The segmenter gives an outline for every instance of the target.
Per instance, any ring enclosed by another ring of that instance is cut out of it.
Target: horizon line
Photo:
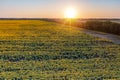
[[[65,18],[0,18],[0,20],[2,20],[7,19],[5,20],[10,19],[67,19]],[[108,19],[120,19],[120,18],[71,18],[74,19],[105,19],[103,20]]]

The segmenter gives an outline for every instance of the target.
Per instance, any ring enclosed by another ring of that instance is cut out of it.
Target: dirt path
[[[112,34],[100,32],[89,30],[83,29],[83,33],[84,32],[87,34],[92,35],[96,37],[105,38],[110,40],[114,43],[116,44],[120,44],[120,36],[119,36]]]

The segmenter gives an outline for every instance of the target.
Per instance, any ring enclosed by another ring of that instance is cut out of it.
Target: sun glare
[[[66,8],[65,14],[65,18],[76,18],[76,10],[73,8],[68,8],[67,10]]]

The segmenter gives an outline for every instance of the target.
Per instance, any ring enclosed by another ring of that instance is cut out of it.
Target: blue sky
[[[120,18],[120,0],[0,0],[0,17],[4,18],[5,17],[10,18],[8,17],[12,18],[16,18],[14,17],[21,18],[28,18],[26,17],[31,18],[33,17],[38,18],[62,18],[64,17],[64,13],[66,9],[66,8],[73,7],[77,10],[78,13],[77,14],[79,18]]]

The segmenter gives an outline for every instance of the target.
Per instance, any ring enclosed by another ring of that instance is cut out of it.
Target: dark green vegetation
[[[67,27],[63,25],[60,25],[55,23],[38,20],[1,20],[0,23],[0,79],[3,80],[7,79],[20,80],[31,79],[36,80],[36,79],[41,80],[51,80],[55,79],[60,80],[81,80],[96,79],[100,80],[105,79],[120,79],[120,45],[116,45],[111,42],[112,41],[91,36],[81,32],[82,29],[79,30],[74,27]]]
[[[99,31],[109,33],[120,35],[120,24],[118,23],[116,23],[108,21],[104,22],[105,21],[88,21],[82,25],[82,28],[86,28],[87,29]]]

